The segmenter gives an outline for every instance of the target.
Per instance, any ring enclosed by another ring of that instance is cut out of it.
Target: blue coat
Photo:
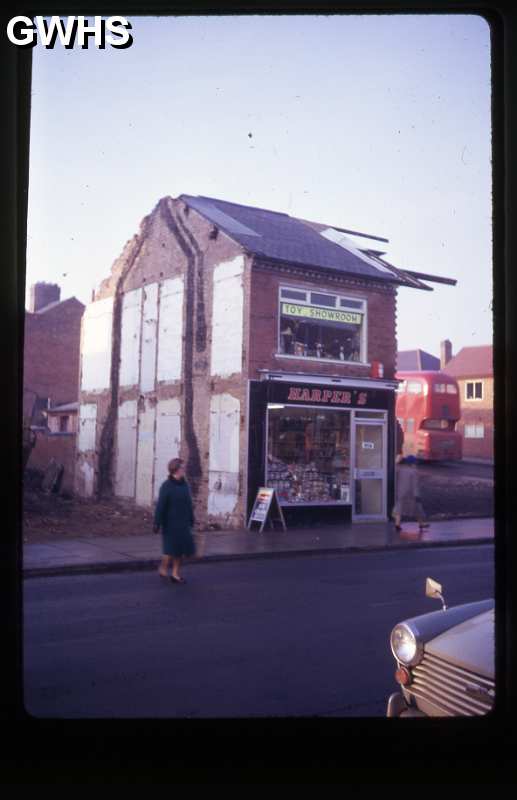
[[[154,525],[162,529],[163,554],[176,557],[185,556],[191,556],[195,554],[195,545],[191,529],[194,523],[193,506],[190,491],[187,483],[184,478],[179,480],[169,477],[161,486],[155,512]]]

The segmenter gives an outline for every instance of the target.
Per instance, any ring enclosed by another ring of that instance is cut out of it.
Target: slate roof
[[[54,412],[77,411],[79,410],[79,402],[73,402],[64,404],[54,406],[46,410],[50,413]]]
[[[82,303],[74,297],[72,297],[61,300],[54,301],[41,308],[34,312],[29,312],[27,313],[41,314],[45,313],[50,310],[60,305],[73,301],[78,304],[84,308],[84,304]]]
[[[359,249],[350,238],[332,227],[292,217],[287,214],[233,203],[213,198],[181,194],[179,198],[227,234],[249,252],[264,259],[338,271],[378,281],[388,282],[420,289],[433,290],[429,286],[391,265],[370,249]]]
[[[479,346],[465,347],[460,350],[456,356],[451,359],[444,368],[444,372],[449,374],[456,378],[481,377],[488,377],[493,376],[493,349],[491,345]]]
[[[440,359],[420,349],[403,351],[397,353],[397,371],[429,371],[440,370]]]

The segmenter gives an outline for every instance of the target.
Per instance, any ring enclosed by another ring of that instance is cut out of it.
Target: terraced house
[[[426,281],[455,282],[398,269],[384,260],[378,237],[211,198],[184,195],[161,199],[117,260],[84,314],[81,342],[80,415],[75,485],[80,495],[113,494],[145,506],[153,505],[171,457],[184,457],[200,525],[231,528],[244,525],[259,486],[274,486],[284,508],[295,510],[309,506],[331,508],[344,519],[386,519],[392,498],[395,431],[396,299],[399,287],[430,291]]]

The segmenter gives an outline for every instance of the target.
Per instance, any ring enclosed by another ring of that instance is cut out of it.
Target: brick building
[[[464,347],[453,358],[451,348],[442,356],[443,370],[457,380],[460,392],[461,417],[456,429],[463,435],[463,458],[485,461],[493,461],[494,456],[493,437],[493,409],[494,387],[492,346],[488,346]]]
[[[78,411],[79,369],[81,321],[85,306],[74,297],[60,301],[60,287],[54,284],[38,283],[31,287],[29,308],[25,314],[23,396],[23,412],[25,421],[30,421],[37,431],[36,444],[29,457],[28,467],[44,471],[52,458],[64,465],[62,489],[73,491],[75,468],[75,434]]]
[[[184,196],[162,199],[127,244],[84,314],[81,339],[81,379],[76,488],[84,496],[113,493],[145,506],[154,503],[171,457],[184,457],[200,526],[242,527],[260,485],[274,486],[285,507],[329,506],[354,519],[385,519],[392,499],[395,428],[396,293],[399,286],[430,290],[422,280],[434,277],[397,269],[385,261],[371,237],[265,210],[207,198]],[[371,240],[368,248],[355,242],[361,237]]]

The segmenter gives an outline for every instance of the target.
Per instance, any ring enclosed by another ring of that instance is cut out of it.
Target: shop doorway
[[[386,421],[363,420],[355,416],[353,427],[353,439],[352,444],[355,457],[353,489],[353,512],[352,517],[353,521],[385,520],[387,515],[386,504],[387,446]]]

